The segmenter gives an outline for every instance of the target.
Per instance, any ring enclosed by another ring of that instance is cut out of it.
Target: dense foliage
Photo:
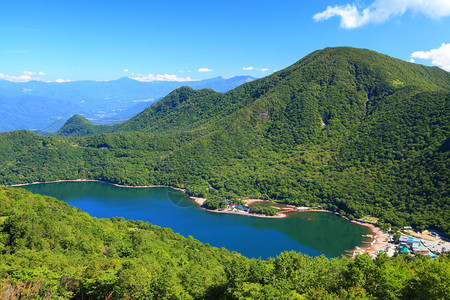
[[[368,299],[444,299],[450,292],[450,260],[445,255],[434,260],[426,257],[409,258],[403,257],[388,258],[382,254],[374,261],[368,256],[358,256],[354,259],[343,258],[330,260],[322,256],[314,258],[294,252],[281,253],[278,257],[266,261],[246,258],[236,253],[202,244],[191,237],[185,238],[166,229],[140,221],[127,221],[122,218],[98,219],[51,197],[36,195],[22,189],[2,187],[0,191],[0,299],[8,298],[11,294],[36,299],[64,298],[91,299],[123,299],[127,298],[144,299],[323,299],[349,298]]]
[[[250,206],[250,211],[251,213],[262,214],[270,216],[273,216],[277,214],[278,210],[270,205],[265,205],[266,203],[263,204],[259,203],[255,203]]]
[[[63,136],[84,136],[97,134],[105,132],[108,132],[111,126],[95,125],[80,115],[76,114],[66,121],[64,125],[58,130],[57,134]]]
[[[250,82],[223,94],[208,89],[196,91],[188,87],[180,88],[128,121],[111,127],[97,127],[78,117],[65,126],[68,134],[82,135],[96,133],[100,134],[76,138],[39,136],[25,131],[0,133],[0,183],[7,184],[64,179],[95,179],[127,185],[169,185],[185,188],[193,195],[211,198],[211,205],[215,197],[230,198],[252,197],[299,205],[318,205],[354,218],[372,215],[380,218],[380,224],[398,226],[411,225],[420,229],[431,228],[450,236],[450,166],[450,146],[450,74],[442,70],[408,63],[367,50],[348,48],[329,48],[312,53],[293,65],[268,77]]]
[[[0,188],[0,299],[7,299],[7,286],[11,288],[21,282],[30,282],[38,285],[39,289],[36,293],[43,296],[47,293],[65,297],[103,299],[111,295],[113,299],[130,298],[140,299],[149,298],[162,299],[217,298],[220,286],[227,282],[223,267],[238,254],[204,245],[191,237],[185,238],[166,228],[161,228],[142,221],[128,221],[118,217],[110,219],[96,219],[79,210],[53,198],[36,195],[22,189]],[[39,299],[36,294],[27,298]]]

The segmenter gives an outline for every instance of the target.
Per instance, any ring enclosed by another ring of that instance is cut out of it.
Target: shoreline
[[[359,246],[347,251],[354,254],[352,255],[366,253],[370,255],[375,258],[379,251],[388,247],[385,240],[389,238],[389,233],[381,231],[381,228],[373,224],[369,223],[362,222],[354,220],[351,220],[347,217],[342,215],[337,212],[327,210],[323,209],[311,209],[303,208],[298,212],[322,212],[331,213],[343,218],[347,221],[355,224],[369,228],[372,237],[370,242],[365,242],[366,245],[359,247]]]
[[[386,240],[390,237],[388,232],[383,232],[380,227],[374,225],[374,224],[362,222],[361,221],[351,220],[347,217],[342,215],[337,212],[330,211],[321,209],[312,209],[304,211],[311,211],[332,213],[339,216],[352,223],[369,228],[372,237],[370,242],[365,242],[366,245],[360,247],[356,247],[353,249],[348,251],[354,255],[357,254],[361,254],[366,253],[370,255],[375,258],[378,253],[383,249],[387,248]]]
[[[172,186],[162,185],[158,185],[138,186],[132,186],[122,185],[105,181],[92,179],[75,179],[73,180],[59,180],[53,181],[37,182],[18,184],[10,185],[6,185],[4,186],[13,187],[17,187],[29,185],[44,184],[49,183],[70,182],[98,182],[107,184],[119,187],[128,188],[145,188],[164,187],[182,191],[185,192],[187,191],[184,189]]]
[[[259,214],[254,214],[238,211],[214,210],[208,209],[202,206],[206,200],[206,198],[196,197],[189,195],[185,189],[172,186],[162,185],[132,186],[122,185],[94,179],[76,179],[74,180],[61,180],[42,182],[25,183],[23,184],[5,185],[11,187],[18,187],[28,185],[42,184],[47,183],[70,182],[98,182],[112,185],[117,187],[130,188],[156,188],[160,187],[165,188],[169,188],[183,192],[188,197],[196,203],[199,207],[201,209],[208,212],[217,213],[234,214],[252,217],[267,218],[284,218],[288,215],[280,213],[275,216],[270,216]],[[348,251],[352,252],[353,254],[358,253],[358,254],[365,253],[372,255],[385,247],[384,240],[388,237],[388,233],[381,231],[381,229],[373,224],[361,222],[355,220],[351,220],[337,212],[321,209],[310,208],[304,207],[297,208],[301,212],[322,212],[331,213],[341,217],[350,222],[358,225],[368,227],[371,232],[373,237],[371,242],[367,244],[367,246],[356,248]],[[265,200],[259,199],[250,199],[244,200],[248,206],[257,202],[266,202]],[[285,206],[296,208],[295,206],[291,205],[287,205]]]
[[[287,216],[284,214],[278,214],[275,216],[270,216],[259,214],[254,214],[240,211],[228,210],[217,210],[219,209],[214,210],[208,209],[204,207],[203,206],[203,205],[207,198],[203,198],[190,196],[186,193],[185,193],[188,197],[192,199],[200,208],[201,209],[208,212],[219,213],[231,214],[235,214],[254,217],[265,218],[283,218]],[[251,199],[247,200],[243,200],[246,202],[246,205],[249,205],[253,203],[258,202],[264,201],[265,200],[257,199]]]
[[[251,217],[266,218],[275,218],[277,219],[287,217],[285,214],[278,214],[274,216],[270,216],[261,214],[255,214],[244,212],[239,211],[221,210],[211,210],[203,207],[199,207],[203,210],[209,212],[215,213],[232,214],[247,216]]]
[[[368,227],[372,233],[371,242],[366,242],[367,246],[362,247],[353,249],[351,252],[353,252],[353,255],[366,253],[375,258],[381,250],[389,247],[386,241],[389,237],[389,233],[382,231],[380,227],[378,227],[373,224],[356,221],[352,220],[351,222],[356,224],[362,226]]]
[[[275,216],[269,216],[261,214],[253,214],[244,212],[236,211],[215,210],[211,210],[203,207],[204,202],[208,199],[204,198],[196,197],[192,196],[184,189],[172,186],[162,185],[135,186],[129,186],[112,183],[100,180],[90,179],[76,179],[74,180],[61,180],[42,182],[36,182],[20,184],[8,185],[6,186],[13,187],[19,187],[29,185],[44,184],[48,183],[71,182],[98,182],[124,188],[169,188],[183,192],[183,193],[197,204],[202,210],[215,213],[224,213],[241,215],[254,217],[265,218],[283,218],[287,216],[284,214],[279,214]],[[257,199],[246,200],[249,201],[253,201],[249,204],[253,203],[263,201],[265,200]]]

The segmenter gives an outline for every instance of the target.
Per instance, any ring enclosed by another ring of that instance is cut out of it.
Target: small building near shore
[[[430,253],[427,247],[423,246],[424,245],[419,245],[413,244],[412,249],[414,253],[414,254],[418,254],[427,255]]]
[[[399,254],[410,254],[410,250],[404,245],[402,245],[398,247]]]
[[[408,238],[406,242],[409,245],[419,244],[419,245],[421,244],[421,240],[417,238]]]
[[[432,231],[428,233],[430,236],[434,236],[434,237],[438,238],[441,236],[436,232]]]
[[[399,243],[405,243],[406,244],[408,240],[408,237],[402,235],[399,240]]]

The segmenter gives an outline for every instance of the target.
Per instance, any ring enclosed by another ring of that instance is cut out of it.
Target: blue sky
[[[250,75],[256,77],[263,77],[292,64],[314,50],[336,46],[349,46],[371,49],[394,57],[427,65],[437,65],[450,71],[450,0],[375,0],[337,1],[325,0],[309,1],[291,0],[167,1],[136,0],[132,1],[83,1],[0,1],[0,78],[12,81],[40,80],[47,81],[82,80],[112,80],[125,76],[142,80],[197,80],[219,76]]]

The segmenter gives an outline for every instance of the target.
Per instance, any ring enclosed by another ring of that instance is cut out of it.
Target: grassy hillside
[[[367,255],[359,256],[354,259],[343,258],[330,260],[322,256],[314,258],[294,252],[284,252],[277,257],[266,261],[246,258],[236,253],[202,244],[191,237],[185,238],[166,229],[140,221],[127,221],[122,218],[98,219],[53,198],[33,194],[23,189],[0,187],[0,299],[7,299],[230,299],[444,299],[450,292],[450,263],[448,257],[442,256],[432,260],[426,257],[400,257],[391,258],[381,255],[375,260]]]
[[[0,134],[0,155],[5,158],[0,164],[0,182],[5,184],[62,179],[96,179],[128,185],[166,184],[185,188],[194,195],[216,198],[254,197],[301,205],[319,205],[354,218],[369,214],[380,218],[380,222],[398,226],[411,225],[416,227],[437,229],[450,236],[449,171],[450,152],[447,141],[450,135],[449,120],[450,74],[438,68],[431,68],[402,61],[368,50],[349,48],[326,48],[312,53],[291,66],[268,77],[250,82],[224,94],[208,90],[196,91],[187,87],[180,88],[128,121],[114,126],[97,127],[78,117],[62,129],[65,135],[101,134],[77,138],[61,137],[44,137],[23,131]]]

